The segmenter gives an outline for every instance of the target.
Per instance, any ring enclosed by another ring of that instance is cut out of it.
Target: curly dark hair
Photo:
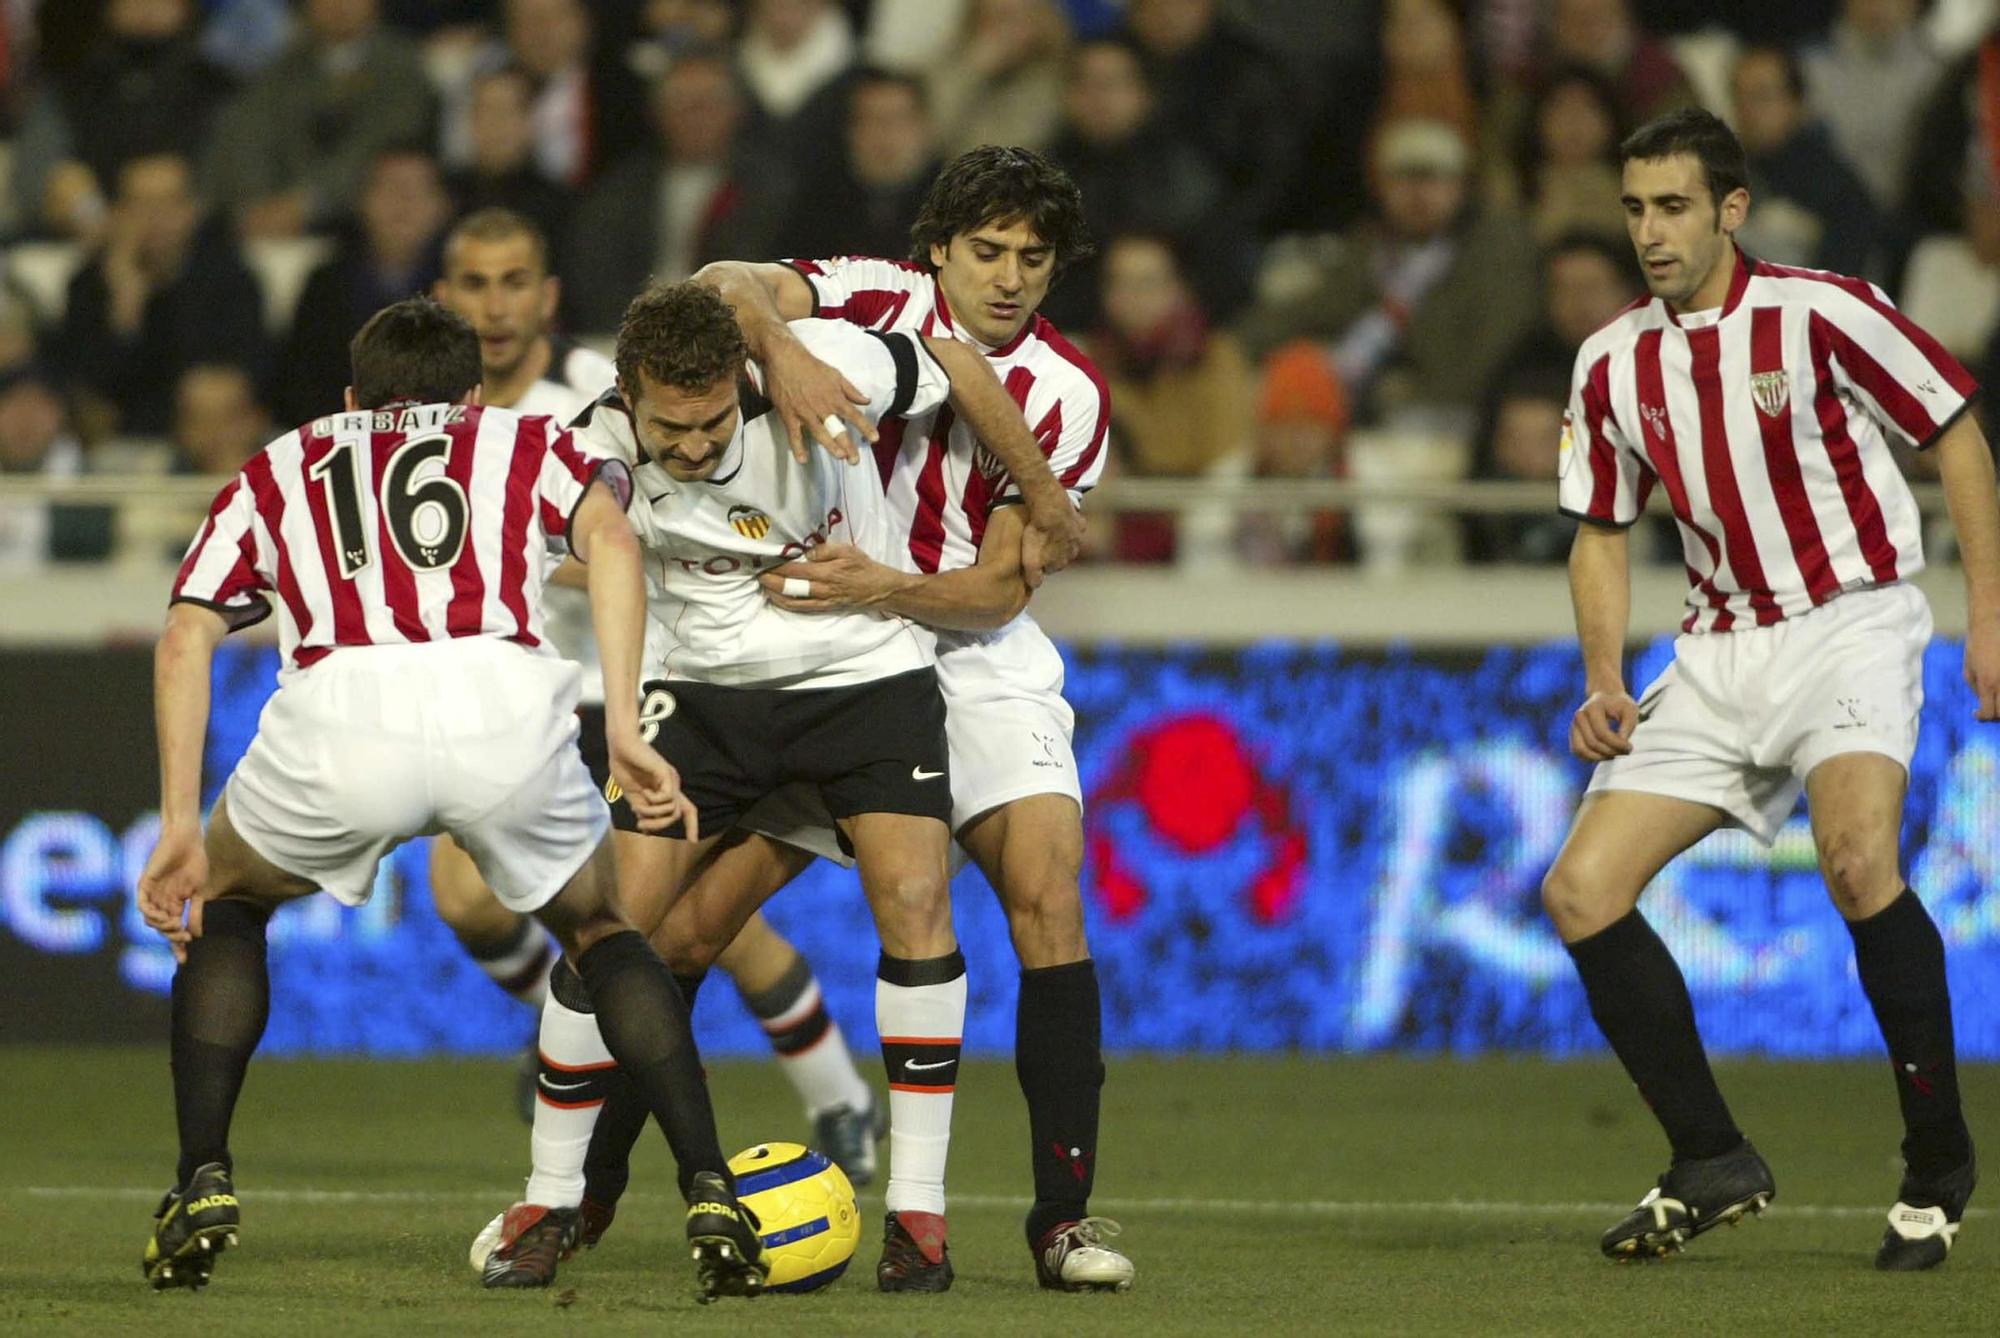
[[[374,313],[349,343],[351,383],[359,407],[370,410],[395,402],[452,403],[482,383],[482,362],[478,336],[467,321],[426,295],[403,300]]]
[[[620,386],[636,391],[641,371],[649,379],[685,393],[699,393],[739,374],[748,356],[747,344],[733,311],[713,289],[690,281],[653,286],[632,300],[625,312],[616,338],[615,361]]]
[[[988,224],[1024,221],[1053,251],[1055,273],[1093,253],[1080,190],[1068,174],[1043,154],[1027,148],[986,145],[962,153],[942,169],[925,196],[911,231],[911,260],[927,269],[934,269],[929,255],[934,245],[947,245],[955,237]]]

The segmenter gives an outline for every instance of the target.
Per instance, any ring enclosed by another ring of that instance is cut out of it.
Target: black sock
[[[600,1033],[627,1082],[663,1128],[677,1163],[679,1185],[685,1198],[697,1173],[713,1171],[732,1183],[719,1143],[707,1086],[689,1023],[687,1005],[670,972],[639,933],[627,929],[606,937],[581,955],[574,964],[591,995]]]
[[[584,1161],[585,1197],[606,1208],[617,1205],[629,1182],[631,1155],[652,1113],[642,1095],[618,1072],[607,1082],[607,1095],[594,1128]],[[690,1013],[703,977],[674,974],[674,981]]]
[[[1096,1165],[1101,1089],[1105,1073],[1101,1055],[1101,1001],[1094,961],[1087,959],[1072,964],[1021,971],[1017,1009],[1016,1070],[1029,1112],[1031,1154],[1036,1200],[1025,1222],[1029,1243],[1035,1246],[1051,1227],[1086,1216]]]
[[[174,975],[171,1002],[171,1058],[180,1149],[176,1183],[185,1185],[198,1167],[215,1161],[234,1169],[227,1142],[233,1113],[249,1062],[269,1019],[269,988],[265,933],[270,911],[243,900],[225,899],[208,902],[203,909],[203,933],[188,944],[187,958]]]
[[[1681,970],[1645,918],[1636,910],[1596,934],[1567,946],[1583,982],[1594,1019],[1667,1134],[1675,1161],[1715,1156],[1730,1151],[1743,1141],[1717,1086],[1698,1034],[1692,1003]]]
[[[1942,938],[1920,899],[1907,887],[1895,901],[1869,919],[1849,922],[1861,984],[1871,1004],[1890,1053],[1905,1130],[1902,1152],[1911,1175],[1930,1181],[1959,1168],[1970,1155],[1969,1136],[1962,1115],[1955,1061],[1954,1036]]]

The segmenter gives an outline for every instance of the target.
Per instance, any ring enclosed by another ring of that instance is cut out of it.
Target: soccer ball
[[[770,1270],[766,1291],[785,1293],[810,1292],[832,1284],[845,1271],[860,1241],[861,1221],[852,1186],[843,1171],[823,1155],[796,1143],[776,1142],[754,1146],[729,1159],[739,1201],[756,1214]]]

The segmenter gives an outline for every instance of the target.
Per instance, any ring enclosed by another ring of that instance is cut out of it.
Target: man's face
[[[1162,243],[1148,238],[1128,238],[1112,244],[1105,257],[1103,269],[1103,307],[1110,326],[1126,338],[1143,339],[1158,330],[1181,305],[1186,295],[1172,255]]]
[[[1701,164],[1693,154],[1678,153],[1662,159],[1630,159],[1624,164],[1622,196],[1628,231],[1651,293],[1677,305],[1691,300],[1719,263],[1730,253],[1730,234],[1741,223],[1748,206],[1748,192],[1735,191],[1718,206],[1710,193]]]
[[[117,207],[146,261],[157,267],[170,267],[187,251],[200,220],[187,161],[168,154],[130,160],[121,171]]]
[[[690,59],[673,66],[662,80],[657,99],[659,122],[671,160],[684,163],[719,164],[729,156],[741,110],[728,68],[710,59]]]
[[[1746,150],[1753,154],[1773,151],[1783,146],[1794,134],[1803,118],[1802,106],[1790,91],[1780,59],[1770,53],[1753,53],[1744,57],[1736,66],[1732,81],[1737,130]]]
[[[1568,345],[1579,346],[1593,333],[1607,323],[1634,295],[1624,274],[1605,256],[1589,249],[1580,249],[1556,253],[1549,261],[1546,274],[1545,305],[1550,326]]]
[[[480,338],[483,373],[489,384],[512,376],[546,334],[558,303],[558,287],[530,238],[519,234],[495,240],[461,236],[447,248],[444,275],[434,288],[437,299],[470,322]]]
[[[1554,0],[1551,30],[1557,53],[1563,58],[1592,66],[1608,73],[1621,66],[1630,54],[1632,28],[1625,0]]]
[[[750,28],[779,51],[788,51],[804,40],[821,18],[825,8],[825,0],[756,0],[751,9]]]
[[[861,181],[870,185],[895,186],[912,180],[931,157],[930,129],[927,116],[914,90],[902,84],[884,81],[861,85],[853,95],[848,132],[849,153],[854,170]]]
[[[435,165],[427,158],[413,154],[401,154],[380,160],[373,169],[361,203],[361,219],[375,255],[397,263],[409,263],[438,232],[449,214],[449,201],[443,191]]]
[[[63,424],[63,405],[52,389],[38,380],[25,379],[0,392],[0,467],[23,471],[38,468],[62,431]]]
[[[523,67],[538,77],[547,77],[582,63],[587,55],[590,33],[588,18],[579,0],[510,0],[506,10],[506,37],[514,57]]]
[[[739,423],[739,395],[737,377],[729,376],[698,392],[687,392],[654,380],[641,370],[636,387],[621,383],[620,389],[632,411],[642,449],[674,479],[685,482],[702,481],[713,475]]]
[[[1465,188],[1462,174],[1435,170],[1400,170],[1380,173],[1377,187],[1384,221],[1392,233],[1403,240],[1422,241],[1438,236],[1448,228],[1464,202]]]
[[[474,85],[469,122],[474,159],[482,170],[497,173],[514,170],[526,162],[532,146],[533,128],[530,114],[528,85],[517,73],[509,72],[487,76]]]
[[[270,433],[270,418],[258,401],[248,375],[234,367],[196,367],[184,375],[177,390],[174,432],[176,443],[203,474],[224,476],[235,473],[263,446]]]
[[[1504,477],[1541,480],[1553,477],[1557,467],[1557,450],[1562,428],[1563,406],[1557,402],[1533,397],[1510,397],[1502,402],[1496,417],[1493,456],[1498,470]]]
[[[1135,39],[1150,52],[1172,56],[1192,46],[1206,34],[1213,22],[1215,0],[1128,0],[1128,21]]]
[[[1150,113],[1150,96],[1133,53],[1113,45],[1100,44],[1086,48],[1075,60],[1065,91],[1066,118],[1082,139],[1095,146],[1114,146],[1124,142],[1140,129]]]
[[[998,347],[1012,339],[1034,314],[1047,293],[1054,274],[1054,249],[1024,221],[991,222],[955,236],[949,244],[931,246],[930,257],[954,321],[985,346]]]

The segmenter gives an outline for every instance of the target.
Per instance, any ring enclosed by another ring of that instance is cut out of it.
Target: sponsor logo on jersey
[[[1789,400],[1788,372],[1780,370],[1753,373],[1750,379],[1753,398],[1759,409],[1765,416],[1775,418],[1783,412]]]
[[[735,531],[751,540],[762,540],[768,535],[772,524],[770,516],[752,507],[739,505],[731,507],[728,513],[728,521]]]

